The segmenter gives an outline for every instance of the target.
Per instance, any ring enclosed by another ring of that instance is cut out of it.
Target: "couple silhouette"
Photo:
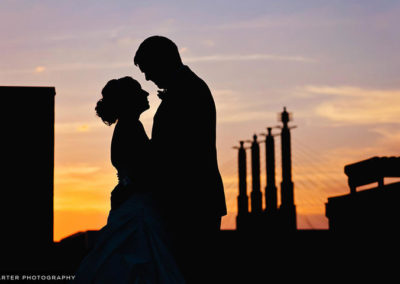
[[[144,74],[146,79],[154,82],[160,90],[158,96],[162,100],[154,117],[151,140],[147,137],[139,116],[150,107],[147,98],[149,93],[142,89],[140,84],[131,77],[110,80],[102,90],[102,97],[98,102],[96,108],[97,115],[109,126],[115,124],[111,146],[111,161],[117,172],[119,182],[111,194],[111,208],[106,224],[99,232],[96,242],[81,263],[75,274],[75,283],[207,283],[216,280],[218,269],[218,234],[221,223],[221,217],[227,213],[222,180],[218,169],[216,145],[216,110],[212,95],[206,83],[190,70],[182,61],[176,44],[166,37],[152,36],[143,41],[135,54],[134,63]]]

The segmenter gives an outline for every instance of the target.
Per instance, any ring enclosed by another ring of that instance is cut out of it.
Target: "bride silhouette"
[[[117,172],[119,182],[111,194],[111,208],[106,225],[100,230],[94,246],[81,263],[76,273],[74,283],[185,283],[182,276],[171,253],[170,242],[165,230],[163,221],[153,197],[151,182],[155,177],[150,176],[151,157],[150,142],[139,119],[140,115],[149,108],[148,93],[142,89],[140,84],[131,77],[110,80],[102,90],[102,97],[98,102],[96,108],[97,115],[109,126],[116,123],[111,144],[111,161]]]

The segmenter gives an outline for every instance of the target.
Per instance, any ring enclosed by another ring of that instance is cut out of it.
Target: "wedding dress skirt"
[[[121,206],[114,210],[110,211],[106,225],[100,230],[94,246],[81,263],[77,271],[74,283],[111,283],[116,284],[121,283],[154,284],[185,283],[170,250],[167,237],[161,220],[155,209],[151,196],[147,193],[133,193]]]

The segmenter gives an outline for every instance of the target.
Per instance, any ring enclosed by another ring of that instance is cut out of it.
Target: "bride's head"
[[[95,109],[97,114],[103,121],[106,125],[111,125],[119,119],[126,117],[139,118],[140,114],[149,108],[149,103],[147,99],[149,94],[141,88],[141,86],[137,81],[130,77],[122,77],[124,78],[110,80],[105,86],[102,91],[102,98],[98,101]]]

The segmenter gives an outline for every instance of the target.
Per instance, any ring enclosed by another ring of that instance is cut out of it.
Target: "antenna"
[[[240,146],[241,147],[237,146],[234,146],[231,148],[236,149],[249,149],[249,147],[244,147],[244,143],[249,141],[245,141],[241,140],[240,142],[239,140]]]
[[[288,113],[286,109],[286,108],[285,106],[283,112],[277,114],[278,116],[278,121],[285,123],[283,124],[290,122],[288,121],[293,121],[293,117],[292,113]]]
[[[268,133],[268,134],[264,132],[263,132],[258,135],[265,136],[280,136],[279,132],[278,134],[272,134],[272,129],[278,128],[282,128],[279,126],[275,126],[273,127],[267,127]],[[266,141],[264,140],[263,140],[264,142]]]

